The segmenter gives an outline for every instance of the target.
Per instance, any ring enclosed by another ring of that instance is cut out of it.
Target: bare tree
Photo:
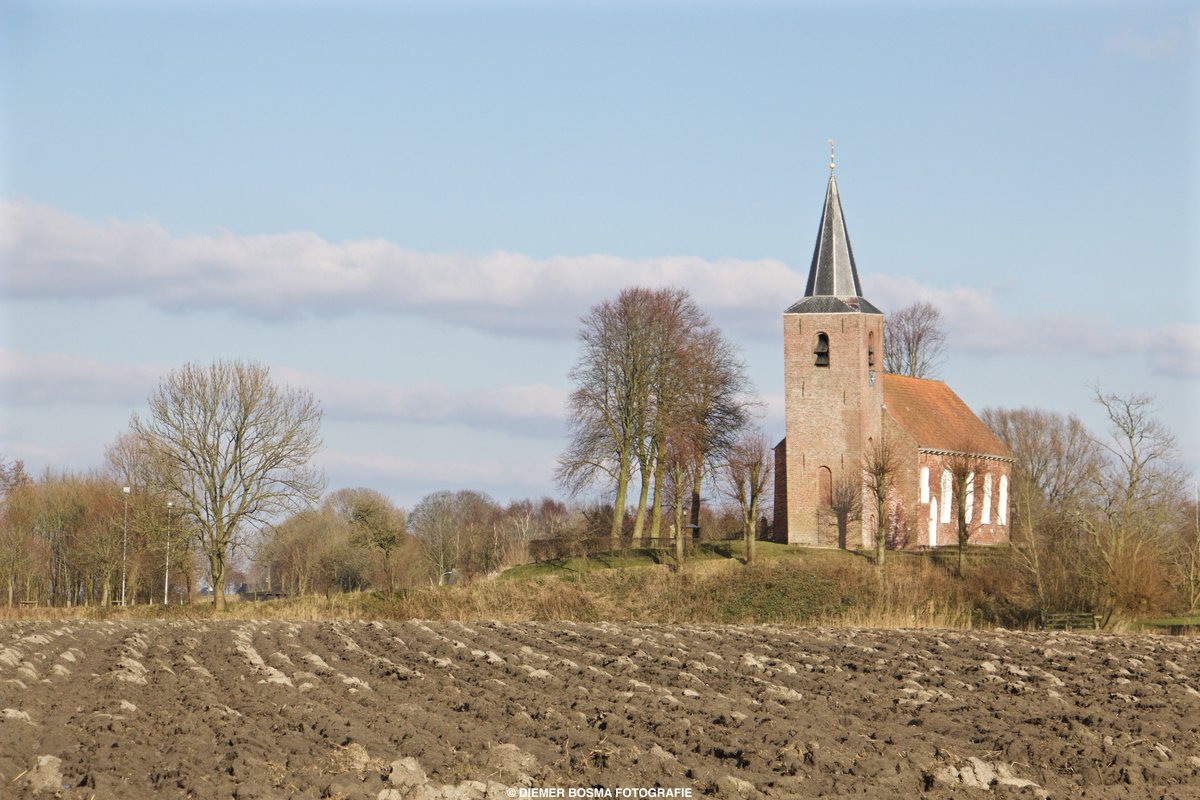
[[[969,442],[962,445],[958,451],[947,456],[945,461],[946,469],[950,472],[952,481],[952,493],[956,523],[957,571],[960,576],[964,574],[965,566],[965,556],[973,530],[977,527],[978,512],[975,501],[977,474],[981,473],[984,459],[977,454],[978,449]]]
[[[456,572],[488,571],[498,563],[497,554],[492,550],[494,525],[500,509],[492,499],[484,494],[469,490],[455,491],[439,491],[426,496],[413,508],[408,518],[409,530],[421,541],[426,558],[438,584],[443,584]]]
[[[1095,401],[1103,408],[1109,420],[1108,437],[1096,440],[1106,453],[1106,462],[1094,478],[1094,510],[1081,520],[1092,543],[1093,566],[1101,593],[1098,601],[1107,621],[1115,614],[1149,611],[1155,603],[1154,590],[1166,535],[1183,503],[1183,473],[1176,461],[1177,451],[1173,434],[1155,417],[1152,397],[1144,394],[1116,395],[1093,387]]]
[[[328,508],[304,510],[290,516],[282,522],[271,527],[255,555],[260,568],[268,574],[267,588],[296,596],[303,596],[315,591],[325,591],[332,580],[330,551],[338,547],[346,540],[345,527]]]
[[[876,569],[882,570],[886,549],[888,524],[887,505],[889,496],[893,491],[901,465],[899,452],[890,439],[882,436],[864,456],[862,471],[866,495],[872,502],[875,529],[873,533]]]
[[[1189,612],[1195,612],[1200,606],[1200,487],[1196,487],[1196,494],[1184,507],[1178,518],[1176,528],[1171,540],[1168,559],[1179,583],[1180,591]]]
[[[842,549],[848,548],[848,532],[850,523],[862,519],[863,493],[863,486],[858,474],[841,474],[831,480],[828,503],[822,511],[828,510],[832,515],[837,546]]]
[[[607,475],[615,484],[615,506],[611,534],[614,545],[620,540],[633,462],[646,431],[653,367],[654,349],[648,335],[653,319],[653,291],[631,287],[622,291],[615,301],[606,301],[592,308],[584,319],[578,336],[581,347],[579,358],[569,375],[577,387],[569,399],[570,446],[560,459],[558,481],[574,495],[591,485],[601,475]]]
[[[734,346],[715,328],[703,332],[693,343],[683,385],[688,400],[683,406],[683,414],[689,418],[688,422],[698,439],[692,472],[691,511],[691,525],[699,527],[701,507],[701,489],[705,474],[722,461],[724,455],[747,426],[759,403],[751,397],[753,388],[746,374],[746,369]]]
[[[768,495],[773,475],[773,451],[764,432],[760,428],[744,432],[728,450],[720,471],[724,492],[739,506],[745,544],[746,564],[754,562],[758,518],[763,504],[763,498]]]
[[[40,494],[35,484],[28,482],[5,491],[4,502],[0,509],[0,577],[3,581],[8,606],[12,608],[19,587],[25,588],[27,598],[32,585],[44,574],[49,562],[49,554],[44,539],[37,534],[36,523]]]
[[[4,499],[10,492],[32,482],[24,468],[24,462],[19,459],[8,461],[0,454],[0,502]]]
[[[940,311],[929,302],[917,302],[885,317],[884,324],[884,372],[922,378],[937,377],[944,355],[946,336]]]
[[[390,594],[395,590],[397,574],[399,567],[395,559],[406,539],[406,520],[404,511],[396,506],[382,493],[371,489],[358,488],[340,490],[329,497],[325,503],[349,526],[349,539],[352,544],[366,549],[374,555],[386,590]]]
[[[682,421],[667,431],[664,441],[662,454],[663,472],[665,477],[663,497],[669,499],[672,512],[672,529],[674,541],[675,569],[678,573],[683,570],[687,551],[687,537],[685,525],[685,500],[692,496],[693,473],[699,460],[697,454],[702,445],[694,426]]]
[[[257,363],[216,361],[208,366],[190,363],[166,375],[150,399],[148,417],[132,416],[131,429],[146,442],[154,458],[158,479],[171,495],[180,498],[180,512],[194,518],[199,528],[200,547],[209,563],[216,609],[225,609],[225,564],[237,536],[248,526],[265,524],[277,515],[318,499],[324,479],[308,464],[321,445],[319,432],[322,410],[308,391],[279,387],[270,380],[268,368]]]
[[[645,529],[647,504],[651,506],[650,533],[657,536],[661,524],[662,494],[655,486],[663,481],[662,455],[669,430],[676,436],[682,419],[694,421],[702,445],[695,452],[700,466],[730,444],[746,420],[748,384],[744,369],[733,350],[684,290],[628,288],[615,299],[595,306],[582,321],[579,358],[570,375],[577,388],[571,395],[569,411],[571,442],[559,462],[558,482],[574,495],[605,477],[616,487],[611,535],[614,545],[620,541],[635,464],[641,480],[632,533],[640,538]],[[693,514],[698,512],[698,492],[703,470],[691,470],[694,485]]]
[[[1100,449],[1078,417],[1030,408],[1010,409],[984,409],[981,416],[986,425],[1008,448],[1014,459],[1009,496],[1011,511],[1010,524],[1013,546],[1010,552],[1017,566],[1029,576],[1038,608],[1081,608],[1090,601],[1092,592],[1082,579],[1080,561],[1082,553],[1077,535],[1078,521],[1086,508],[1102,462]]]

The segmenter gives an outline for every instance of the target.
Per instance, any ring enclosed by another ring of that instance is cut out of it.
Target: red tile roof
[[[917,442],[918,448],[1006,457],[1011,457],[1011,453],[957,395],[941,381],[886,374],[883,378],[884,403],[888,412]]]

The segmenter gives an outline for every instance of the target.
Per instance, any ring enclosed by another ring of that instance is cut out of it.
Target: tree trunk
[[[664,467],[661,459],[656,457],[655,462],[653,494],[651,504],[651,516],[650,537],[657,546],[661,539],[662,506],[663,502],[661,487]]]
[[[649,470],[643,465],[640,469],[641,483],[637,508],[632,535],[635,547],[644,546],[644,532],[646,512],[650,482]]]
[[[628,453],[621,453],[622,460],[618,467],[616,495],[614,502],[613,517],[611,531],[612,546],[615,551],[620,546],[623,530],[623,524],[630,469]]]
[[[210,569],[213,585],[213,599],[215,611],[226,611],[226,600],[224,588],[224,562],[223,553],[214,550],[209,555]]]
[[[682,498],[676,501],[674,530],[675,536],[674,551],[675,549],[676,572],[682,572],[684,564],[685,553],[684,546]]]
[[[753,514],[750,520],[746,522],[744,534],[745,538],[745,542],[746,564],[748,565],[754,562],[756,547],[756,521]]]
[[[672,468],[672,475],[676,489],[673,505],[673,522],[675,561],[676,572],[683,572],[685,555],[683,535],[683,494],[681,490],[683,475],[682,467],[677,464]]]
[[[882,570],[884,564],[886,545],[886,527],[884,515],[885,509],[885,503],[881,500],[877,498],[876,507],[876,521],[875,546],[876,566],[878,570]]]
[[[691,527],[688,531],[686,546],[687,551],[691,552],[692,544],[691,537],[699,532],[701,504],[701,492],[703,477],[702,471],[703,459],[698,459],[694,465],[691,498],[690,523]]]

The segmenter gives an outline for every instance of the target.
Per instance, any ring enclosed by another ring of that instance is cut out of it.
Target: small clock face
[[[869,372],[869,385],[874,387],[875,383],[875,370],[871,369]]]

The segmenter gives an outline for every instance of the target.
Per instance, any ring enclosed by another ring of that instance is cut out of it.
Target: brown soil
[[[39,621],[0,623],[0,796],[90,798],[450,798],[580,796],[581,787],[596,787],[593,796],[655,796],[638,790],[674,786],[690,797],[1200,798],[1200,639],[1067,634],[546,623],[361,622]]]

